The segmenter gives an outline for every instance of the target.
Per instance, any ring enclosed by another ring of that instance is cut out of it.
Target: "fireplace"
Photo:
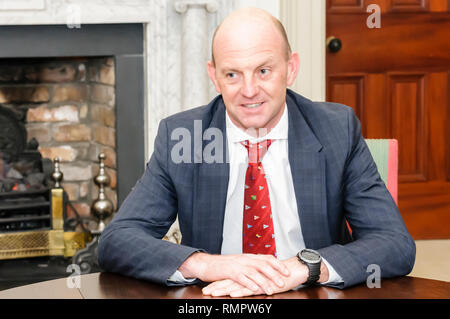
[[[61,170],[64,175],[62,184],[73,206],[80,215],[89,216],[91,204],[99,193],[92,179],[98,172],[98,154],[102,151],[106,156],[107,173],[111,176],[111,186],[107,191],[107,195],[117,208],[142,174],[145,160],[144,97],[144,33],[142,24],[90,24],[78,29],[71,29],[64,25],[14,26],[0,26],[0,42],[9,44],[0,46],[0,112],[8,115],[17,130],[8,143],[13,141],[18,151],[8,151],[0,156],[0,202],[5,228],[0,230],[4,234],[19,235],[32,234],[39,230],[47,238],[62,237],[62,230],[53,229],[51,223],[52,191],[49,171],[54,171],[50,159],[61,157]],[[30,259],[4,260],[0,261],[0,287],[12,287],[17,285],[66,276],[66,267],[73,261],[54,257],[35,257]],[[67,217],[73,217],[73,211],[67,209]],[[23,160],[24,155],[29,157],[26,166]],[[58,256],[65,249],[58,246]]]
[[[144,79],[143,26],[139,24],[104,24],[100,25],[85,25],[78,29],[71,29],[63,25],[17,26],[0,26],[0,41],[9,45],[0,47],[0,105],[14,113],[25,125],[29,141],[33,138],[38,141],[40,154],[45,158],[62,157],[61,169],[64,174],[64,187],[77,210],[83,215],[88,215],[90,206],[98,191],[91,178],[96,174],[98,153],[103,151],[107,157],[106,165],[112,182],[107,194],[117,208],[142,174],[145,160],[144,115]]]

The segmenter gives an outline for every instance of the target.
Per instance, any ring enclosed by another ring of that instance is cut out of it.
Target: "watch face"
[[[312,251],[304,249],[301,253],[301,257],[306,260],[310,262],[317,262],[321,259],[320,255]]]

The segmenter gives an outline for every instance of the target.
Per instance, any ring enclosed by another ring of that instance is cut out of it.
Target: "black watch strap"
[[[305,285],[310,285],[315,283],[319,280],[320,276],[320,269],[321,263],[313,264],[309,263],[305,263],[309,270],[309,275],[307,280],[305,283]]]
[[[304,285],[310,285],[315,283],[319,280],[321,271],[321,265],[322,259],[320,255],[317,251],[310,249],[304,249],[298,253],[297,256],[300,261],[308,267],[309,272],[308,277]]]

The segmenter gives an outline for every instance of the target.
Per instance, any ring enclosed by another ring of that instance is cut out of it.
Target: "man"
[[[382,181],[361,133],[359,122],[349,107],[332,103],[313,102],[287,89],[295,80],[299,66],[299,54],[291,52],[284,29],[279,21],[261,9],[241,9],[228,16],[217,29],[213,41],[213,59],[207,64],[207,71],[219,95],[208,105],[171,116],[161,121],[153,153],[145,172],[101,236],[98,249],[100,265],[106,270],[168,285],[180,285],[202,281],[211,283],[203,289],[203,294],[217,296],[229,295],[234,297],[283,292],[306,284],[317,283],[342,288],[366,281],[368,264],[380,265],[382,277],[405,275],[411,271],[415,257],[415,245],[404,224],[393,200]],[[212,161],[201,157],[212,139],[211,128],[223,133],[215,142],[223,142],[225,161]],[[195,144],[182,151],[185,161],[175,160],[182,131],[194,137],[199,129],[204,142],[200,151]],[[178,214],[182,238],[181,246],[161,240]],[[353,240],[346,239],[345,219],[351,224]]]

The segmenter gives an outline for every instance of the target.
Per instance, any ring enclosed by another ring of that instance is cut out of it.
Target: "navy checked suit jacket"
[[[412,270],[415,259],[415,244],[407,230],[395,203],[380,177],[375,163],[361,134],[360,124],[350,107],[334,103],[313,102],[288,89],[286,98],[289,115],[288,144],[289,157],[302,233],[306,247],[317,250],[335,269],[345,282],[336,286],[342,288],[366,281],[368,275],[368,265],[375,264],[380,267],[382,277],[393,277],[407,274]],[[173,130],[185,127],[195,139],[195,125],[201,125],[201,135],[207,128],[219,128],[223,133],[223,146],[226,150],[225,106],[220,95],[207,105],[176,114],[161,121],[155,141],[153,153],[144,173],[100,237],[98,249],[98,262],[104,270],[172,286],[167,280],[190,255],[198,250],[214,254],[221,254],[222,234],[229,175],[229,165],[225,157],[222,163],[201,161],[201,150],[212,140],[204,140],[200,144],[192,141],[192,163],[174,163],[171,159],[171,150],[179,141],[178,136],[171,138]],[[179,245],[161,239],[166,233],[178,214],[183,243]],[[353,232],[351,241],[346,240],[343,232],[344,218],[348,220]]]

